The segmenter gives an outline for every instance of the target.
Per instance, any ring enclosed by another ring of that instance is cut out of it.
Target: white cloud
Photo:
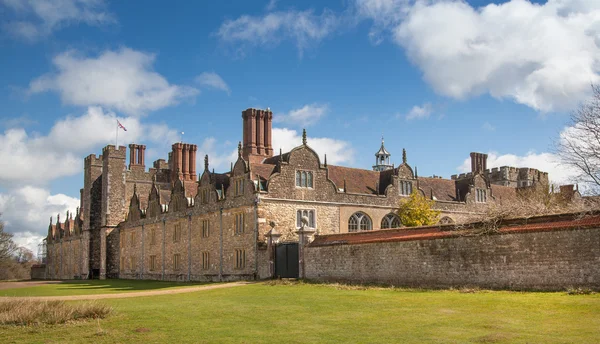
[[[278,0],[269,0],[268,4],[265,6],[265,10],[269,11],[273,11],[275,8],[277,4]]]
[[[211,88],[223,91],[230,95],[231,93],[230,89],[228,85],[217,73],[213,72],[203,72],[195,78],[195,81],[204,87]]]
[[[37,133],[28,133],[25,129],[19,128],[7,129],[0,137],[0,185],[11,185],[16,182],[22,182],[27,184],[42,185],[56,178],[73,175],[81,171],[83,157],[104,145],[115,143],[116,125],[117,115],[113,112],[108,112],[99,107],[90,107],[82,116],[68,116],[56,122],[47,135],[41,135]],[[119,145],[145,140],[167,151],[171,144],[180,140],[179,132],[161,123],[144,124],[136,117],[118,117],[119,121],[126,127],[127,131],[119,130]]]
[[[14,238],[15,242],[30,249],[35,253],[37,252],[37,246],[46,235],[50,216],[54,216],[53,221],[55,223],[57,214],[61,214],[61,221],[65,221],[66,211],[74,212],[79,205],[79,199],[70,197],[63,194],[51,195],[49,191],[45,189],[32,186],[24,186],[19,188],[13,189],[0,193],[0,212],[2,216],[0,219],[4,221],[7,232],[15,234]]]
[[[374,24],[369,33],[369,37],[374,44],[380,44],[383,40],[383,33],[385,30],[397,25],[410,9],[410,0],[356,0],[354,4],[356,8],[356,15],[360,18],[365,18],[373,20]]]
[[[237,144],[234,150],[230,150],[230,144],[226,141],[222,144],[218,144],[217,140],[213,137],[208,137],[198,146],[197,155],[196,172],[201,175],[204,170],[204,159],[205,155],[209,155],[209,168],[211,172],[214,168],[216,172],[225,171],[229,171],[232,162],[236,162],[238,157]]]
[[[508,98],[542,112],[571,109],[589,94],[590,83],[599,82],[600,51],[600,1],[588,1],[551,0],[541,5],[521,0],[513,0],[498,5],[492,4],[479,8],[474,8],[464,1],[418,1],[410,9],[394,30],[395,41],[405,48],[410,59],[422,70],[425,79],[439,94],[460,99],[487,93],[496,98]]]
[[[482,130],[483,129],[487,131],[494,131],[496,130],[495,126],[494,126],[490,123],[486,121],[482,126]]]
[[[308,137],[307,142],[308,146],[315,150],[318,154],[322,162],[326,153],[328,162],[327,163],[337,165],[337,164],[348,165],[354,161],[354,151],[350,143],[346,141],[339,140],[328,138],[318,138]],[[302,144],[302,136],[297,131],[284,128],[273,128],[272,133],[272,143],[275,154],[279,154],[280,147],[285,152],[289,151],[294,148]]]
[[[505,154],[501,155],[496,152],[488,152],[487,167],[490,168],[506,166],[536,168],[543,172],[549,172],[549,177],[551,182],[559,185],[576,183],[576,173],[568,167],[560,164],[560,160],[555,154],[545,152],[541,153],[529,152],[524,156],[520,156],[512,154]],[[470,158],[466,158],[461,166],[457,168],[461,173],[471,172],[471,162]]]
[[[421,106],[413,106],[413,108],[406,115],[406,120],[419,119],[424,119],[429,118],[429,117],[433,111],[433,108],[431,103],[426,103]]]
[[[324,116],[329,112],[329,106],[326,104],[322,104],[314,103],[312,104],[308,104],[298,109],[291,110],[286,114],[279,114],[273,117],[275,122],[288,123],[293,125],[302,126],[308,126],[312,125],[316,123]]]
[[[114,23],[117,21],[114,17],[108,10],[104,0],[0,0],[0,4],[7,8],[11,9],[15,17],[11,20],[6,21],[2,26],[4,30],[17,37],[25,39],[29,41],[34,41],[42,37],[49,35],[63,27],[74,24],[84,23],[88,25],[97,26]]]
[[[340,25],[340,18],[331,11],[326,9],[319,15],[315,15],[312,10],[299,11],[295,10],[271,12],[261,16],[254,16],[244,15],[234,20],[225,20],[215,34],[224,42],[234,44],[243,44],[254,46],[273,47],[285,39],[290,39],[294,41],[300,53],[314,43],[319,42],[334,32]]]
[[[151,69],[156,55],[133,50],[128,48],[123,48],[116,51],[106,51],[96,57],[89,57],[81,56],[77,51],[68,51],[54,57],[53,61],[56,71],[42,76],[32,81],[29,86],[29,92],[33,94],[48,91],[54,91],[60,94],[63,103],[83,106],[98,105],[113,109],[132,115],[138,115],[177,104],[182,100],[196,96],[200,92],[195,88],[170,84],[163,76]]]

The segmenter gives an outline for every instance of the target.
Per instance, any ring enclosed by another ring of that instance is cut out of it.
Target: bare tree
[[[571,115],[571,120],[570,127],[562,133],[556,145],[556,152],[559,156],[563,164],[571,167],[578,172],[578,180],[588,187],[588,191],[596,193],[600,190],[600,86],[596,85],[592,85],[592,98],[581,104]]]
[[[28,263],[33,261],[34,255],[32,251],[24,247],[18,247],[14,255],[14,258],[17,263],[23,264]]]
[[[12,239],[13,235],[4,231],[4,224],[2,220],[0,220],[0,261],[12,258],[14,254],[18,248],[17,243],[16,245]]]

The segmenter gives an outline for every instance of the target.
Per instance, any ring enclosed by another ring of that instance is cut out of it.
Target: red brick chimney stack
[[[268,156],[273,156],[273,150],[271,142],[272,142],[272,112],[268,109],[266,110],[264,121],[264,140],[265,154]]]
[[[197,145],[184,143],[176,143],[172,145],[172,152],[170,153],[171,165],[171,172],[172,180],[179,178],[185,181],[189,180],[193,181],[197,180],[196,169],[196,159]]]
[[[133,144],[129,144],[130,154],[130,159],[129,169],[131,169],[131,167],[138,164],[137,155],[137,145]]]
[[[187,144],[183,144],[182,147],[182,159],[181,164],[182,166],[181,171],[183,176],[183,180],[189,180],[189,145]]]
[[[145,167],[145,152],[146,146],[144,145],[139,145],[137,146],[138,150],[138,164]]]
[[[264,110],[250,108],[242,112],[243,124],[243,158],[253,163],[259,163],[266,158],[273,156],[273,151],[271,142],[272,136],[272,113],[270,109]]]
[[[197,145],[191,144],[189,146],[189,174],[190,180],[194,181],[197,179],[196,168],[196,159]]]
[[[130,153],[130,157],[129,159],[130,161],[129,168],[130,170],[132,166],[140,166],[145,167],[145,151],[146,147],[145,145],[129,144]]]
[[[173,181],[182,177],[182,156],[183,144],[181,143],[176,143],[172,145],[172,160],[171,173],[172,179]]]

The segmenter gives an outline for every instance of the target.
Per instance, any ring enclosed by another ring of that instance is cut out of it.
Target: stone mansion
[[[518,197],[517,189],[548,183],[548,174],[535,169],[508,167],[487,169],[487,154],[471,153],[472,171],[446,179],[439,177],[423,177],[409,164],[405,150],[398,167],[390,163],[390,154],[382,142],[372,169],[351,168],[327,164],[327,155],[321,157],[311,148],[304,131],[302,140],[292,151],[275,154],[271,142],[273,114],[270,110],[248,109],[242,112],[242,139],[238,148],[238,157],[229,171],[219,173],[211,170],[208,156],[203,157],[203,170],[196,171],[196,144],[174,143],[167,160],[159,159],[146,169],[144,145],[129,144],[129,165],[125,147],[105,146],[100,157],[92,154],[84,158],[84,182],[77,212],[51,221],[48,227],[46,277],[55,279],[92,278],[110,278],[211,281],[268,278],[271,274],[268,234],[279,233],[281,243],[298,242],[297,231],[304,216],[308,221],[307,226],[316,235],[366,231],[401,227],[402,223],[396,214],[399,202],[415,191],[434,201],[437,209],[441,211],[440,223],[464,222],[483,212],[490,204],[510,201]]]

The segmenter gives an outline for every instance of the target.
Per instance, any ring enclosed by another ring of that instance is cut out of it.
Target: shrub
[[[18,300],[0,301],[0,325],[22,325],[61,324],[70,321],[106,318],[112,311],[112,307],[94,302],[78,303],[69,303],[62,301],[40,301],[29,299],[24,300]]]
[[[593,294],[593,291],[591,289],[587,288],[583,288],[579,287],[575,288],[573,287],[569,287],[571,288],[567,288],[567,294],[570,295],[588,295]]]

